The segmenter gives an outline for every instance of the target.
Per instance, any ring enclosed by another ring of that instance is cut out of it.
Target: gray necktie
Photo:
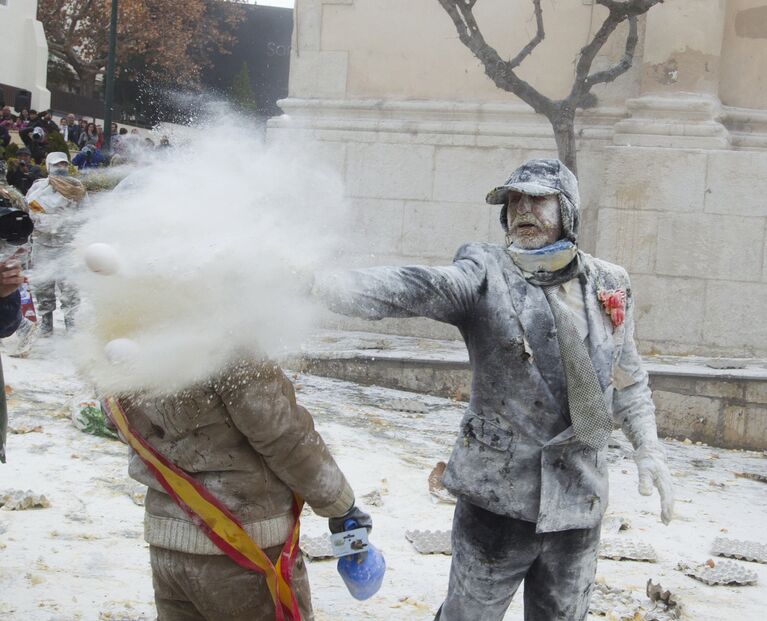
[[[543,288],[552,311],[557,329],[557,334],[566,380],[570,415],[575,435],[581,441],[592,448],[598,450],[606,446],[613,427],[613,420],[605,401],[601,387],[586,346],[576,327],[572,312],[558,297],[555,292],[558,286]]]

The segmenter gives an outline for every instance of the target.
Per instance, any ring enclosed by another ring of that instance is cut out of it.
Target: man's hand
[[[328,523],[330,532],[334,534],[342,532],[346,530],[344,526],[345,522],[350,519],[355,521],[357,525],[357,528],[366,528],[369,533],[372,529],[372,520],[371,516],[360,509],[354,504],[349,511],[344,515],[340,517],[329,518]]]
[[[20,263],[16,260],[12,258],[5,261],[0,262],[0,298],[4,298],[10,295],[18,289],[25,280]]]
[[[668,524],[673,517],[674,497],[673,485],[663,449],[658,443],[646,446],[642,446],[634,452],[634,459],[637,465],[639,480],[638,488],[641,495],[648,496],[652,494],[653,484],[658,490],[661,502],[661,518],[664,524]]]

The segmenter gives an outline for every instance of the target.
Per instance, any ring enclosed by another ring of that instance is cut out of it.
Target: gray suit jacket
[[[536,523],[538,533],[592,527],[598,525],[609,501],[606,450],[594,451],[575,438],[569,418],[566,386],[553,316],[542,289],[528,283],[502,246],[480,243],[461,246],[451,267],[385,267],[327,273],[319,277],[314,290],[334,312],[371,319],[423,316],[456,325],[465,339],[473,375],[470,403],[444,477],[445,486],[452,492],[489,511]],[[582,253],[582,284],[589,328],[588,347],[607,402],[635,448],[642,437],[656,437],[654,409],[645,373],[633,339],[633,304],[628,276],[622,268]],[[614,329],[597,296],[598,290],[625,289],[628,298],[624,324]]]

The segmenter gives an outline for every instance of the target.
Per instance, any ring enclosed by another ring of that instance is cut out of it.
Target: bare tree
[[[514,58],[505,61],[494,48],[485,41],[473,13],[477,0],[438,0],[454,22],[460,40],[482,62],[486,74],[501,89],[513,93],[529,105],[538,113],[546,116],[552,125],[560,159],[577,175],[577,165],[574,123],[576,110],[592,106],[595,99],[590,90],[597,84],[612,82],[632,66],[638,38],[637,29],[637,18],[662,0],[595,0],[597,4],[604,6],[609,12],[602,25],[588,44],[581,49],[576,65],[574,82],[569,93],[564,99],[554,100],[544,95],[516,74],[515,70],[545,37],[541,0],[532,0],[536,23],[536,34]],[[591,73],[592,63],[610,36],[621,23],[627,20],[629,28],[623,56],[618,63],[606,70]]]

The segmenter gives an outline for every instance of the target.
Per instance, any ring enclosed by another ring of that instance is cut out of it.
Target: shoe
[[[43,337],[51,336],[53,333],[53,319],[52,312],[48,312],[41,316],[39,332],[40,336]]]

